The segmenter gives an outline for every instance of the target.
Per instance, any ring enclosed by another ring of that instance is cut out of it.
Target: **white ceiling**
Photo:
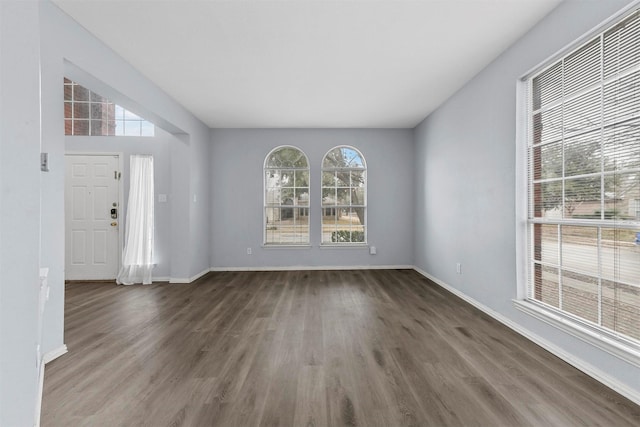
[[[302,0],[278,1],[135,0],[125,1],[93,0],[53,0],[56,4],[209,126],[213,128],[263,128],[284,127],[307,128],[412,128],[461,87],[558,4],[561,0],[457,0],[387,1],[365,0],[322,1]]]

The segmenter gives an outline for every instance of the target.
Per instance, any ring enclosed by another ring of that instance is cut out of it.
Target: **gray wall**
[[[191,114],[50,2],[39,2],[40,59],[42,116],[42,150],[49,153],[51,169],[42,183],[42,223],[41,266],[50,268],[49,281],[52,295],[45,308],[44,353],[55,351],[63,347],[64,295],[64,164],[65,142],[63,122],[63,77],[67,76],[139,114],[172,133],[168,157],[170,164],[166,167],[170,171],[168,187],[169,202],[162,214],[170,217],[170,226],[159,237],[173,242],[169,249],[161,246],[170,261],[162,263],[161,272],[176,281],[185,281],[209,268],[209,170],[206,166],[209,152],[209,129]],[[198,204],[190,202],[198,194]]]
[[[42,347],[43,353],[60,351],[64,346],[64,176],[63,77],[72,69],[86,79],[79,81],[175,134],[169,147],[170,175],[169,191],[171,226],[170,274],[172,279],[186,281],[208,269],[210,264],[210,195],[209,160],[210,133],[207,127],[49,1],[0,1],[0,107],[0,150],[1,204],[0,217],[0,426],[34,426],[38,392],[38,371],[35,364],[39,322],[38,303],[39,267],[49,267],[50,298],[44,309]],[[40,173],[38,156],[41,151],[49,153],[50,172]]]
[[[211,172],[212,234],[211,265],[215,268],[243,268],[349,266],[381,266],[412,265],[413,236],[412,232],[413,216],[413,143],[411,130],[301,129],[278,130],[270,129],[246,130],[232,130],[212,129],[210,162]],[[368,244],[378,248],[378,255],[370,255],[368,248],[336,248],[320,247],[320,202],[321,160],[328,150],[339,145],[351,145],[360,150],[366,159],[368,171]],[[309,159],[311,168],[310,186],[311,248],[262,248],[263,165],[266,155],[274,148],[281,145],[293,145],[303,150]],[[252,256],[245,253],[248,247],[252,248]]]
[[[484,70],[415,129],[416,234],[414,255],[416,266],[530,332],[556,346],[572,358],[582,361],[636,392],[640,393],[640,376],[638,369],[608,354],[528,316],[515,309],[512,300],[516,295],[516,189],[515,185],[516,133],[516,81],[523,74],[621,9],[628,1],[569,1],[563,3],[531,31]],[[456,262],[461,262],[463,274],[456,274]]]
[[[0,425],[9,427],[34,425],[37,394],[38,374],[35,363],[38,338],[38,307],[40,240],[40,180],[39,159],[40,145],[38,56],[39,52],[38,7],[35,2],[20,2],[0,1],[0,227]]]
[[[154,189],[156,194],[154,207],[155,221],[154,244],[154,259],[157,264],[152,271],[154,280],[171,278],[171,210],[172,202],[170,196],[166,203],[158,202],[158,194],[171,195],[171,169],[170,144],[182,144],[179,140],[172,135],[157,128],[154,137],[122,137],[70,136],[65,137],[66,153],[122,153],[122,195],[123,205],[119,213],[123,236],[128,202],[130,180],[129,179],[130,155],[135,154],[151,154],[154,158]]]

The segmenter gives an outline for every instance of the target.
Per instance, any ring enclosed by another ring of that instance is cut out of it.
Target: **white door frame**
[[[124,238],[124,225],[125,227],[123,212],[124,214],[123,207],[124,205],[123,200],[124,196],[123,191],[123,180],[118,178],[118,208],[119,216],[118,220],[119,224],[118,231],[118,239],[116,259],[117,259],[117,271],[120,270],[122,262],[122,254]],[[124,152],[96,152],[74,151],[65,151],[65,158],[68,156],[116,156],[118,159],[118,168],[121,174],[123,174],[123,162]],[[65,192],[67,183],[65,178],[64,190]],[[66,238],[65,240],[65,246],[66,244]]]

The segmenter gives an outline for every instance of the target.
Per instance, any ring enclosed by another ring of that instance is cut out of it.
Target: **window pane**
[[[604,71],[605,77],[609,77],[622,71],[640,62],[640,14],[636,11],[634,14],[611,29],[604,34]]]
[[[533,185],[534,213],[534,217],[553,218],[558,218],[562,216],[562,181],[551,181],[553,182],[538,183]]]
[[[534,264],[534,299],[550,305],[559,309],[559,270],[555,267],[545,266],[547,265]]]
[[[141,126],[139,121],[135,121],[127,120],[128,121],[124,121],[124,132],[125,136],[140,136],[141,134]]]
[[[563,124],[564,122],[564,132],[565,136],[588,129],[599,128],[601,121],[601,105],[602,99],[601,89],[598,88],[565,103]]]
[[[346,188],[338,188],[337,191],[337,203],[340,205],[347,205],[347,206],[351,204],[350,191],[350,189]]]
[[[365,180],[365,176],[366,172],[364,171],[353,171],[352,169],[351,174],[351,185],[355,187],[364,187]]]
[[[281,191],[281,198],[280,202],[284,205],[293,205],[294,193],[294,189],[292,188],[283,188]]]
[[[599,81],[601,73],[601,47],[600,38],[597,37],[567,57],[564,61],[564,94],[569,95],[587,87],[590,85]]]
[[[570,271],[562,270],[562,309],[572,314],[595,323],[598,323],[598,280],[594,277]]]
[[[118,136],[124,136],[124,121],[122,120],[116,120],[115,123],[115,135]]]
[[[598,214],[601,209],[601,175],[595,175],[597,176],[572,179],[568,179],[564,181],[565,188],[564,193],[564,218],[585,218],[587,219],[598,218]]]
[[[604,135],[604,165],[605,171],[640,168],[640,118],[605,130]]]
[[[151,123],[147,121],[142,121],[141,124],[141,136],[148,136],[150,137],[155,135],[155,126]]]
[[[281,186],[280,181],[280,171],[276,170],[271,170],[271,169],[265,171],[265,183],[268,189],[269,188],[278,188]]]
[[[85,103],[74,103],[74,108],[73,117],[77,119],[89,119],[89,105],[91,104]]]
[[[601,134],[599,130],[587,133],[567,139],[564,145],[564,170],[565,176],[581,175],[600,172],[602,167],[601,162],[600,150],[601,146]]]
[[[91,120],[90,127],[91,125],[91,132],[90,132],[92,136],[99,136],[106,135],[106,133],[103,129],[103,121],[101,120]]]
[[[532,87],[533,91],[533,109],[536,110],[560,99],[562,95],[562,63],[558,62],[540,75],[533,79]]]
[[[562,107],[560,106],[534,115],[532,124],[533,132],[533,143],[535,144],[551,142],[559,140],[562,136]]]
[[[64,100],[66,101],[70,101],[72,100],[73,88],[71,84],[64,84]]]
[[[336,190],[333,188],[323,188],[322,191],[322,204],[325,205],[335,205],[336,203]]]
[[[339,187],[349,187],[350,185],[350,173],[347,169],[347,171],[336,171],[336,185]]]
[[[295,199],[297,203],[296,202],[297,205],[308,206],[309,204],[309,196],[308,189],[306,188],[298,188],[296,189],[295,190]]]
[[[621,333],[636,339],[640,341],[640,289],[636,286],[606,280],[602,280],[602,325],[616,332]]]
[[[280,181],[282,187],[293,187],[294,185],[294,177],[295,171],[286,169],[283,169],[279,171],[281,176]]]
[[[117,120],[124,120],[124,116],[125,112],[124,108],[118,105],[116,105],[115,108],[115,114],[114,118]]]
[[[71,118],[73,118],[73,104],[70,102],[65,102],[64,105],[64,117],[68,119]]]
[[[73,123],[73,135],[89,135],[89,121],[87,120],[74,120]]]
[[[101,119],[103,118],[102,113],[103,115],[102,108],[102,104],[97,103],[93,103],[91,104],[90,105],[90,109],[91,119]]]
[[[613,81],[604,86],[604,120],[605,124],[620,122],[631,118],[640,114],[640,104],[637,99],[640,99],[640,71]]]
[[[558,225],[534,224],[533,231],[534,236],[533,237],[533,260],[547,264],[559,265]]]
[[[623,283],[634,286],[640,286],[640,246],[636,245],[637,231],[633,230],[610,228],[602,228],[602,246],[601,250],[602,254],[602,277],[608,280]]]
[[[79,85],[75,84],[73,86],[73,101],[87,102],[90,100],[89,97],[89,91],[85,88]]]
[[[336,234],[337,227],[336,226],[333,222],[329,221],[325,223],[323,219],[322,232],[322,243],[335,243],[332,239]]]
[[[286,168],[307,168],[308,164],[306,157],[299,149],[292,147],[282,147],[271,153],[266,163],[267,167]]]
[[[356,225],[361,226],[355,229],[362,231],[364,230],[365,220],[365,208],[353,208],[351,209],[350,210],[350,216],[352,225]]]
[[[125,120],[138,121],[142,120],[139,116],[125,109],[123,111]]]
[[[534,175],[534,179],[542,179],[561,178],[563,171],[563,147],[561,141],[557,141],[559,142],[547,144],[533,148],[534,163],[535,167],[533,171]]]
[[[275,205],[279,205],[280,203],[280,189],[278,188],[266,188],[265,193],[265,202],[268,206]]]
[[[562,240],[561,246],[562,250],[562,263],[563,267],[574,271],[586,273],[594,276],[598,276],[598,231],[596,227],[561,226]]]
[[[366,204],[365,203],[365,197],[364,188],[352,188],[350,189],[351,195],[351,199],[352,205],[358,206]]]
[[[308,187],[309,185],[309,171],[307,170],[296,170],[295,173],[295,186],[298,187]]]
[[[355,149],[348,147],[337,147],[326,154],[323,163],[323,168],[364,168],[364,161],[361,155]]]
[[[640,196],[640,172],[629,172],[627,173],[617,173],[605,175],[604,179],[605,199],[605,219],[618,219],[622,220],[629,219],[634,219],[636,213],[633,201]]]
[[[96,93],[92,92],[90,92],[90,101],[93,103],[100,103],[107,102],[107,100],[100,95]]]
[[[335,171],[327,172],[326,171],[322,173],[322,183],[323,187],[337,186],[336,185]]]

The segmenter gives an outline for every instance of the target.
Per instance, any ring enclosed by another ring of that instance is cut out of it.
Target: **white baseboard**
[[[44,381],[45,365],[44,360],[40,365],[38,376],[38,392],[36,406],[35,410],[34,427],[40,427],[41,412],[43,395]]]
[[[43,364],[46,364],[54,360],[68,352],[68,348],[64,343],[63,345],[59,347],[44,354],[43,359]]]
[[[42,403],[44,382],[45,364],[50,362],[68,352],[67,346],[63,344],[63,345],[43,355],[42,360],[40,364],[39,374],[38,389],[38,396],[35,411],[35,418],[34,427],[40,427],[41,407]]]
[[[262,267],[258,266],[254,267],[213,267],[209,270],[213,272],[236,271],[295,271],[302,270],[300,271],[309,270],[315,271],[322,270],[355,270],[394,269],[414,269],[414,266],[408,265],[368,265],[364,266],[284,266]]]
[[[635,403],[640,405],[640,392],[627,386],[600,369],[599,369],[541,337],[522,327],[516,323],[465,294],[423,270],[414,266],[414,270],[443,288],[467,302],[521,335],[598,381],[627,398]]]
[[[206,269],[205,269],[199,273],[189,278],[172,278],[168,279],[169,283],[184,284],[192,283],[193,282],[206,274],[212,270],[208,268]]]

